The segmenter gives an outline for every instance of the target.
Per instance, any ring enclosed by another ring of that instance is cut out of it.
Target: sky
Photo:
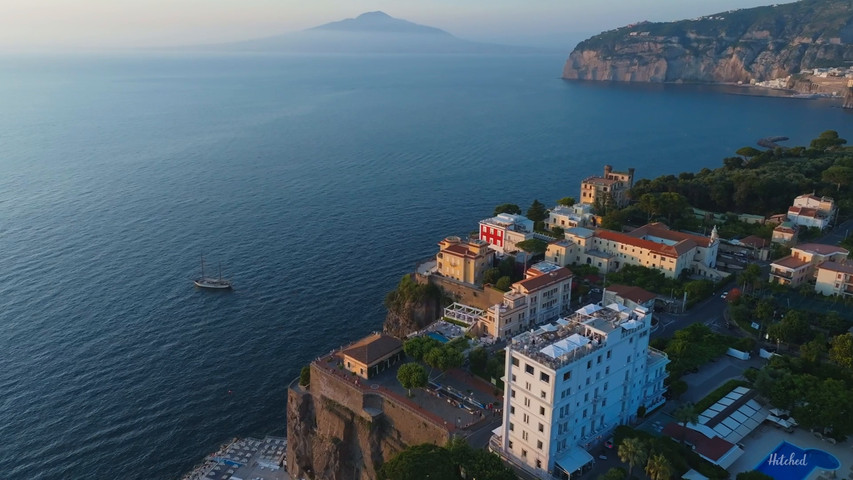
[[[0,50],[6,51],[133,48],[218,43],[264,37],[301,30],[329,22],[353,17],[368,11],[380,10],[392,16],[446,30],[458,37],[469,40],[524,45],[557,46],[565,42],[577,42],[593,34],[642,20],[668,21],[772,3],[760,0],[0,0]]]

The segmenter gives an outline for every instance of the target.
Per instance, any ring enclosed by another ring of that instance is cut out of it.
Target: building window
[[[510,440],[508,443],[509,448],[512,449],[513,447],[513,442]]]
[[[538,431],[540,432],[544,432],[544,425],[541,423],[539,423],[538,426]]]
[[[571,371],[568,371],[564,373],[563,377],[563,381],[566,381],[570,379],[571,377]]]
[[[542,464],[540,459],[537,459],[536,462],[536,468],[540,468],[541,469]],[[541,450],[541,447],[540,448]]]
[[[511,375],[512,382],[516,382],[516,375],[514,374]]]
[[[523,420],[525,424],[528,424],[529,422],[529,415],[525,413],[524,415],[523,413]]]
[[[528,364],[526,364],[525,367],[525,372],[532,375],[533,373],[534,375],[534,367]]]
[[[605,370],[605,373],[606,375],[610,373],[610,368],[608,365]],[[514,381],[514,378],[513,379]]]
[[[529,407],[530,405],[530,399],[525,397],[524,400],[524,405],[525,407]]]
[[[511,390],[510,394],[511,396],[511,398],[515,398],[516,394],[515,390]]]
[[[546,383],[549,383],[550,381],[550,377],[547,373],[541,372],[540,375],[540,380]]]
[[[528,432],[523,430],[522,435],[523,440],[528,440]]]
[[[542,392],[541,390],[540,397],[543,399],[547,398],[546,397],[546,391],[543,390]]]
[[[509,430],[512,431],[514,431],[514,424],[510,422],[509,426]]]
[[[542,406],[540,406],[539,413],[544,416],[545,414],[545,408]]]
[[[592,364],[592,362],[590,359],[587,364],[587,367],[588,369],[591,368]]]
[[[522,450],[521,456],[524,458],[528,457],[527,456],[527,450],[523,449]]]
[[[542,450],[543,446],[543,442],[541,440],[537,440],[537,448],[541,450]],[[538,459],[537,461],[537,466],[538,468],[541,464]]]
[[[512,357],[512,361],[511,359],[512,365],[517,367],[519,366],[519,362],[518,358],[514,357]]]

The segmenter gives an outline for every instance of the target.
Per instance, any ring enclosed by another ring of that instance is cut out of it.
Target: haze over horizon
[[[639,21],[671,21],[740,8],[746,8],[773,3],[766,0],[640,0],[629,5],[622,1],[611,0],[566,2],[562,0],[538,0],[531,2],[516,0],[473,0],[463,5],[449,0],[420,1],[406,0],[318,0],[309,3],[289,0],[82,0],[75,2],[60,0],[32,0],[25,2],[0,2],[0,52],[89,50],[175,46],[248,40],[308,29],[326,23],[354,17],[366,12],[380,10],[394,17],[441,29],[466,40],[517,45],[560,47],[570,50],[576,42],[596,33]]]

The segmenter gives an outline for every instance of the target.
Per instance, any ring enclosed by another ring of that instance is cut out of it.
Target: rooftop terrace
[[[569,317],[558,319],[555,324],[548,324],[516,336],[512,340],[512,348],[539,362],[556,370],[583,357],[605,346],[607,337],[618,328],[629,331],[643,327],[644,318],[637,312],[615,304],[605,307],[595,305],[588,305]]]

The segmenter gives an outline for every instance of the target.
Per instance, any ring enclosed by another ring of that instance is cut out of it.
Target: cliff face
[[[578,44],[564,66],[563,77],[567,79],[649,82],[746,82],[779,78],[811,68],[842,65],[853,58],[853,0],[804,0],[797,3],[732,11],[684,21],[665,23],[640,23],[603,33]]]
[[[420,330],[441,316],[443,293],[440,287],[430,283],[427,278],[412,274],[404,276],[396,289],[387,295],[385,303],[388,310],[383,328],[385,333],[404,339],[408,334]]]
[[[291,477],[330,480],[368,480],[377,478],[377,469],[382,463],[409,446],[421,443],[445,444],[450,436],[446,430],[415,415],[408,409],[380,393],[344,380],[312,363],[311,370],[311,384],[307,390],[294,385],[288,392],[287,415],[287,466]]]

